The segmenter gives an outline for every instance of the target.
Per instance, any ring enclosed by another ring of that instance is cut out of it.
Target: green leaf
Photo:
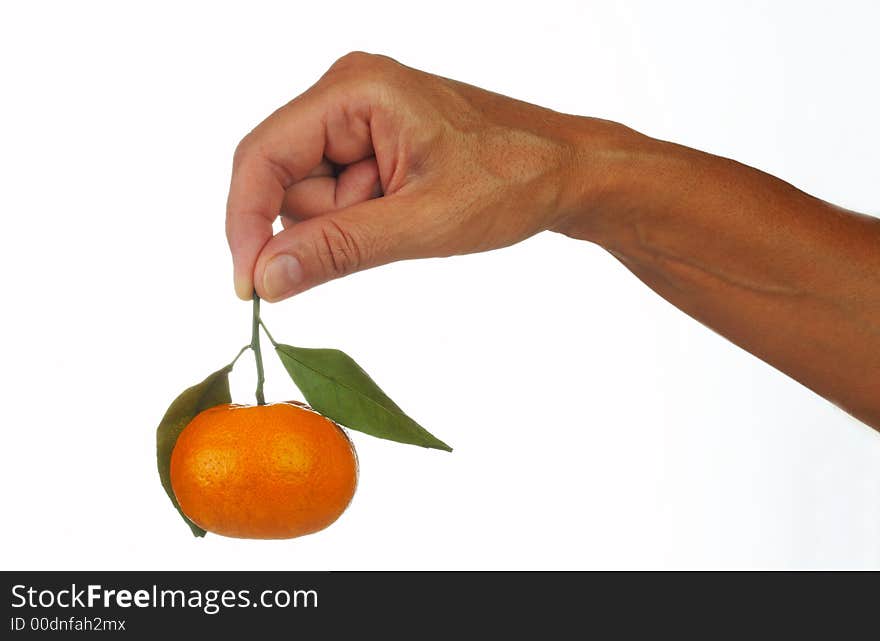
[[[432,435],[400,409],[353,359],[339,350],[302,348],[276,343],[275,348],[284,366],[311,406],[318,412],[347,427],[384,439],[448,451],[453,449]]]
[[[213,373],[200,383],[187,389],[176,398],[169,407],[157,429],[157,459],[159,475],[162,485],[174,506],[191,529],[195,537],[203,537],[206,532],[187,518],[180,509],[171,485],[170,472],[171,455],[180,433],[197,414],[206,409],[222,404],[231,402],[228,375],[232,368],[232,364]]]

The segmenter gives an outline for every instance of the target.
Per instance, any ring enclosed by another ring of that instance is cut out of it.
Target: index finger
[[[234,155],[231,181],[226,210],[226,235],[233,259],[235,291],[240,298],[250,299],[254,290],[253,279],[254,266],[261,250],[272,236],[272,225],[280,210],[286,189],[314,169],[323,159],[325,143],[323,112],[319,101],[307,93],[289,103],[268,117],[240,142]]]

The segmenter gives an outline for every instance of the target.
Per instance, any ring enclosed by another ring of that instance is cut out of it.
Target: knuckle
[[[331,68],[336,70],[351,68],[365,68],[373,65],[379,56],[362,51],[351,51],[335,61]]]
[[[241,165],[243,161],[252,156],[255,150],[255,140],[252,131],[239,141],[233,153],[233,167],[237,167]]]
[[[317,253],[326,274],[332,278],[344,276],[360,269],[363,263],[363,249],[353,234],[352,234],[336,221],[328,220],[319,228]]]
[[[386,56],[358,51],[353,51],[339,58],[331,67],[325,76],[342,83],[368,87],[375,86],[384,86],[394,77],[401,67],[397,62]]]

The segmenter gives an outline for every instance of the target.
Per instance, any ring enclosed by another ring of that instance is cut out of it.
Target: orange
[[[351,502],[357,483],[357,460],[353,446],[340,426],[307,407],[288,401],[260,406],[220,405],[199,413],[181,432],[171,456],[171,483],[181,509],[192,521],[205,530],[230,537],[274,539],[298,537],[318,531],[332,524]]]

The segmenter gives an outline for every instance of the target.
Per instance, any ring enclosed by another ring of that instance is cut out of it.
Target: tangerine
[[[272,539],[291,538],[316,532],[332,524],[348,506],[356,490],[358,471],[356,453],[347,435],[336,423],[307,407],[293,401],[256,406],[224,404],[200,412],[181,432],[171,456],[170,470],[172,487],[181,509],[188,518],[205,530],[229,537]]]

